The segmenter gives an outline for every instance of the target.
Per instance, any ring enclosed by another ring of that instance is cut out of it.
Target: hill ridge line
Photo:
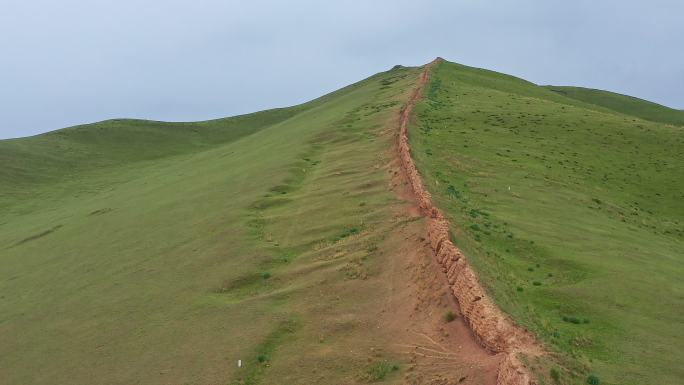
[[[409,99],[400,111],[399,144],[398,148],[401,166],[421,213],[427,220],[427,233],[431,248],[446,274],[451,291],[457,301],[466,322],[480,344],[491,353],[504,355],[497,372],[497,385],[534,385],[535,381],[518,357],[519,352],[536,356],[542,354],[543,350],[531,333],[516,325],[491,300],[480,283],[475,272],[467,262],[463,252],[452,243],[449,234],[449,222],[439,209],[433,204],[431,195],[424,185],[412,157],[408,137],[408,129],[414,107],[423,97],[425,88],[429,82],[430,73],[433,68],[445,60],[438,57],[430,63],[426,64]]]

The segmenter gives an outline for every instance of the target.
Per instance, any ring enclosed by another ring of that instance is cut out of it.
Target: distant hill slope
[[[289,118],[305,110],[307,105],[289,108],[271,110],[236,117],[202,122],[182,123],[172,123],[126,119],[111,120],[67,128],[31,137],[0,141],[0,185],[4,186],[0,193],[0,205],[16,202],[23,197],[30,199],[33,191],[40,187],[56,183],[64,183],[69,180],[101,174],[112,168],[132,167],[138,163],[202,151],[234,141]]]
[[[617,112],[655,122],[667,123],[675,125],[684,126],[684,111],[670,108],[656,103],[634,97],[602,90],[578,87],[562,86],[543,86],[546,88],[567,97],[589,103],[604,107]]]
[[[679,343],[684,313],[684,253],[684,129],[663,122],[677,121],[677,113],[655,105],[608,93],[571,89],[562,94],[501,73],[445,62],[434,68],[424,101],[416,107],[416,121],[409,131],[413,156],[436,203],[450,218],[455,243],[462,248],[499,305],[519,322],[530,328],[563,358],[558,364],[561,383],[585,383],[592,372],[607,384],[677,384],[684,376],[680,363],[684,355]],[[655,122],[634,118],[624,114],[647,117]]]

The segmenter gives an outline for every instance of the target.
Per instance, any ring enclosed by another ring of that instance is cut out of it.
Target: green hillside
[[[620,94],[607,91],[578,87],[559,86],[545,86],[545,88],[567,97],[609,109],[624,114],[655,122],[684,126],[684,111],[670,108],[648,101],[630,96]]]
[[[325,383],[328,377],[347,384],[369,378],[401,379],[393,367],[402,368],[408,357],[394,355],[397,327],[385,325],[388,302],[396,292],[386,283],[387,277],[408,281],[403,269],[391,274],[382,268],[392,256],[394,237],[391,230],[419,224],[397,221],[397,211],[406,205],[389,188],[387,165],[392,156],[393,131],[389,127],[419,70],[398,67],[301,106],[200,123],[169,123],[127,120],[110,121],[65,129],[29,138],[0,141],[0,374],[2,384],[300,384]]]
[[[680,115],[610,94],[564,89],[561,94],[513,77],[443,61],[433,72],[425,100],[417,108],[417,119],[411,130],[412,153],[436,202],[450,217],[454,240],[466,252],[484,283],[504,310],[536,333],[557,356],[561,383],[584,383],[591,372],[600,378],[602,384],[678,384],[684,376],[680,363],[684,358],[680,342],[684,319],[684,203],[684,129],[659,122],[675,123]],[[621,112],[616,112],[586,104],[593,103]],[[635,119],[624,114],[642,116],[650,120]]]
[[[196,123],[171,123],[137,120],[113,120],[64,129],[28,138],[0,141],[0,163],[4,164],[0,171],[0,180],[3,184],[0,200],[0,205],[14,205],[23,200],[31,200],[35,189],[42,191],[58,185],[72,185],[74,180],[107,173],[114,168],[130,167],[174,156],[195,153],[228,143],[285,120],[310,107],[310,105],[266,111],[237,117]]]
[[[397,147],[400,114],[421,77],[422,68],[397,67],[302,105],[204,122],[174,123],[119,119],[69,128],[27,138],[0,141],[0,384],[179,384],[365,384],[369,383],[495,385],[502,357],[485,351],[467,328],[426,239],[426,227],[399,167]],[[570,87],[542,87],[515,77],[441,61],[432,68],[424,99],[417,104],[410,132],[412,154],[435,201],[450,219],[453,241],[462,248],[496,303],[513,319],[535,333],[550,354],[526,363],[540,384],[585,384],[592,374],[603,384],[678,384],[684,376],[680,338],[684,322],[684,171],[684,130],[681,112],[621,95]]]

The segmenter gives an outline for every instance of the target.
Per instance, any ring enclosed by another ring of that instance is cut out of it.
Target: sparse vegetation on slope
[[[684,133],[682,128],[638,119],[591,106],[509,76],[445,62],[434,69],[425,100],[416,108],[417,119],[410,136],[413,154],[432,197],[449,218],[455,243],[463,249],[500,306],[518,321],[532,330],[560,355],[562,366],[550,378],[565,383],[585,383],[588,375],[601,378],[601,383],[651,383],[674,384],[683,376],[678,363],[683,357],[677,343],[683,321],[681,317],[684,264],[680,250],[684,244],[684,185],[680,166],[684,163]]]

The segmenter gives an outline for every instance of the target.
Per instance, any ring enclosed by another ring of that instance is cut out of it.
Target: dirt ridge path
[[[405,106],[401,109],[398,152],[401,166],[421,213],[427,220],[427,236],[430,246],[447,277],[449,288],[456,300],[467,324],[480,344],[492,354],[500,354],[504,356],[497,370],[497,385],[532,385],[536,383],[529,371],[520,360],[519,355],[537,356],[542,354],[543,350],[530,333],[517,325],[500,310],[489,297],[480,283],[475,272],[467,262],[463,253],[450,241],[448,221],[440,210],[433,204],[431,195],[424,185],[412,158],[408,138],[408,129],[414,107],[422,98],[429,79],[432,68],[444,60],[439,58],[424,66],[415,88]]]

